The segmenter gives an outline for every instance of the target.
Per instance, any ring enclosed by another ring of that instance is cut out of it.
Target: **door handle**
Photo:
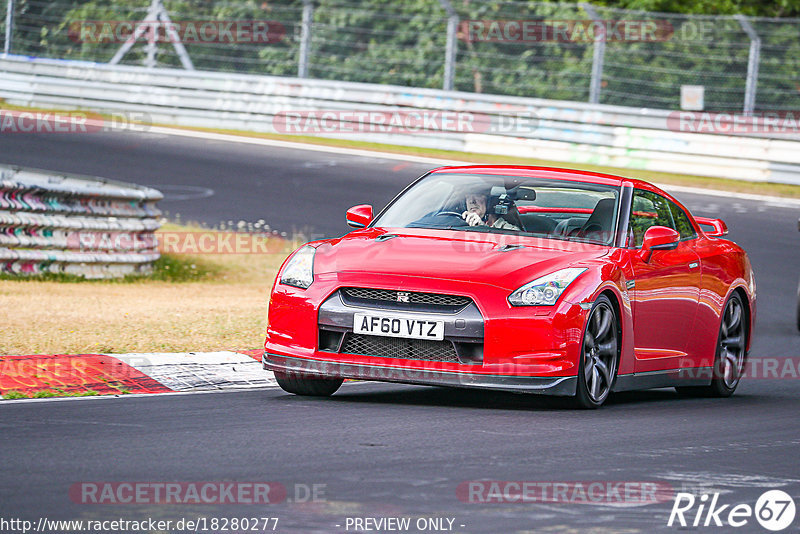
[[[687,266],[691,269],[694,269],[698,267],[699,267],[699,262],[692,262]]]

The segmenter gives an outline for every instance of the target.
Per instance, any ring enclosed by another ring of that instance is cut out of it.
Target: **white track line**
[[[266,146],[355,156],[431,164],[439,166],[450,165],[470,165],[468,161],[428,157],[350,148],[279,140],[242,135],[224,134],[164,127],[153,127],[142,131],[146,133],[154,133],[187,137],[210,140]]]
[[[141,130],[144,132],[187,137],[209,140],[257,145],[364,157],[385,159],[428,164],[436,166],[482,164],[477,162],[420,156],[408,155],[386,152],[285,141],[241,135],[225,134],[165,127],[153,127]],[[657,184],[660,188],[670,191],[693,194],[750,200],[764,202],[776,207],[800,208],[800,199],[742,193],[668,184]],[[619,172],[624,173],[624,169]]]

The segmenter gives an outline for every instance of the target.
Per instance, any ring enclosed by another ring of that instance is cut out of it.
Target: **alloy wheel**
[[[616,371],[618,349],[617,332],[617,319],[614,311],[609,302],[605,300],[597,303],[593,310],[588,322],[584,337],[583,348],[583,379],[589,399],[594,403],[598,405],[604,402],[611,389]]]
[[[718,359],[719,375],[727,389],[733,389],[738,385],[743,369],[745,357],[745,332],[743,320],[744,316],[742,302],[737,298],[731,298],[728,303],[723,314],[719,344],[719,355]]]

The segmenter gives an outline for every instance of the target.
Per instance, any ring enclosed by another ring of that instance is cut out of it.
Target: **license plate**
[[[444,340],[444,321],[431,320],[420,317],[396,316],[392,315],[355,313],[354,316],[353,333],[414,339]]]

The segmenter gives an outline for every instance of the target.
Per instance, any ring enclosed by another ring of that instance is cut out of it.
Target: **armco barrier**
[[[560,161],[748,180],[800,184],[800,135],[796,132],[729,135],[675,131],[676,117],[669,111],[369,84],[255,75],[145,68],[9,56],[0,60],[0,98],[11,104],[89,110],[111,113],[134,112],[154,123],[280,133],[280,119],[285,113],[317,110],[375,112],[412,111],[471,114],[491,123],[494,129],[425,128],[421,131],[383,131],[378,127],[350,133],[318,131],[302,132],[312,135]],[[526,117],[525,127],[496,128],[513,117]],[[733,120],[724,119],[720,131],[733,131]]]
[[[154,204],[164,196],[154,189],[104,179],[52,173],[24,168],[0,166],[0,272],[23,275],[47,272],[73,274],[91,278],[106,278],[151,272],[153,262],[159,258],[154,232],[159,226],[160,212]]]

